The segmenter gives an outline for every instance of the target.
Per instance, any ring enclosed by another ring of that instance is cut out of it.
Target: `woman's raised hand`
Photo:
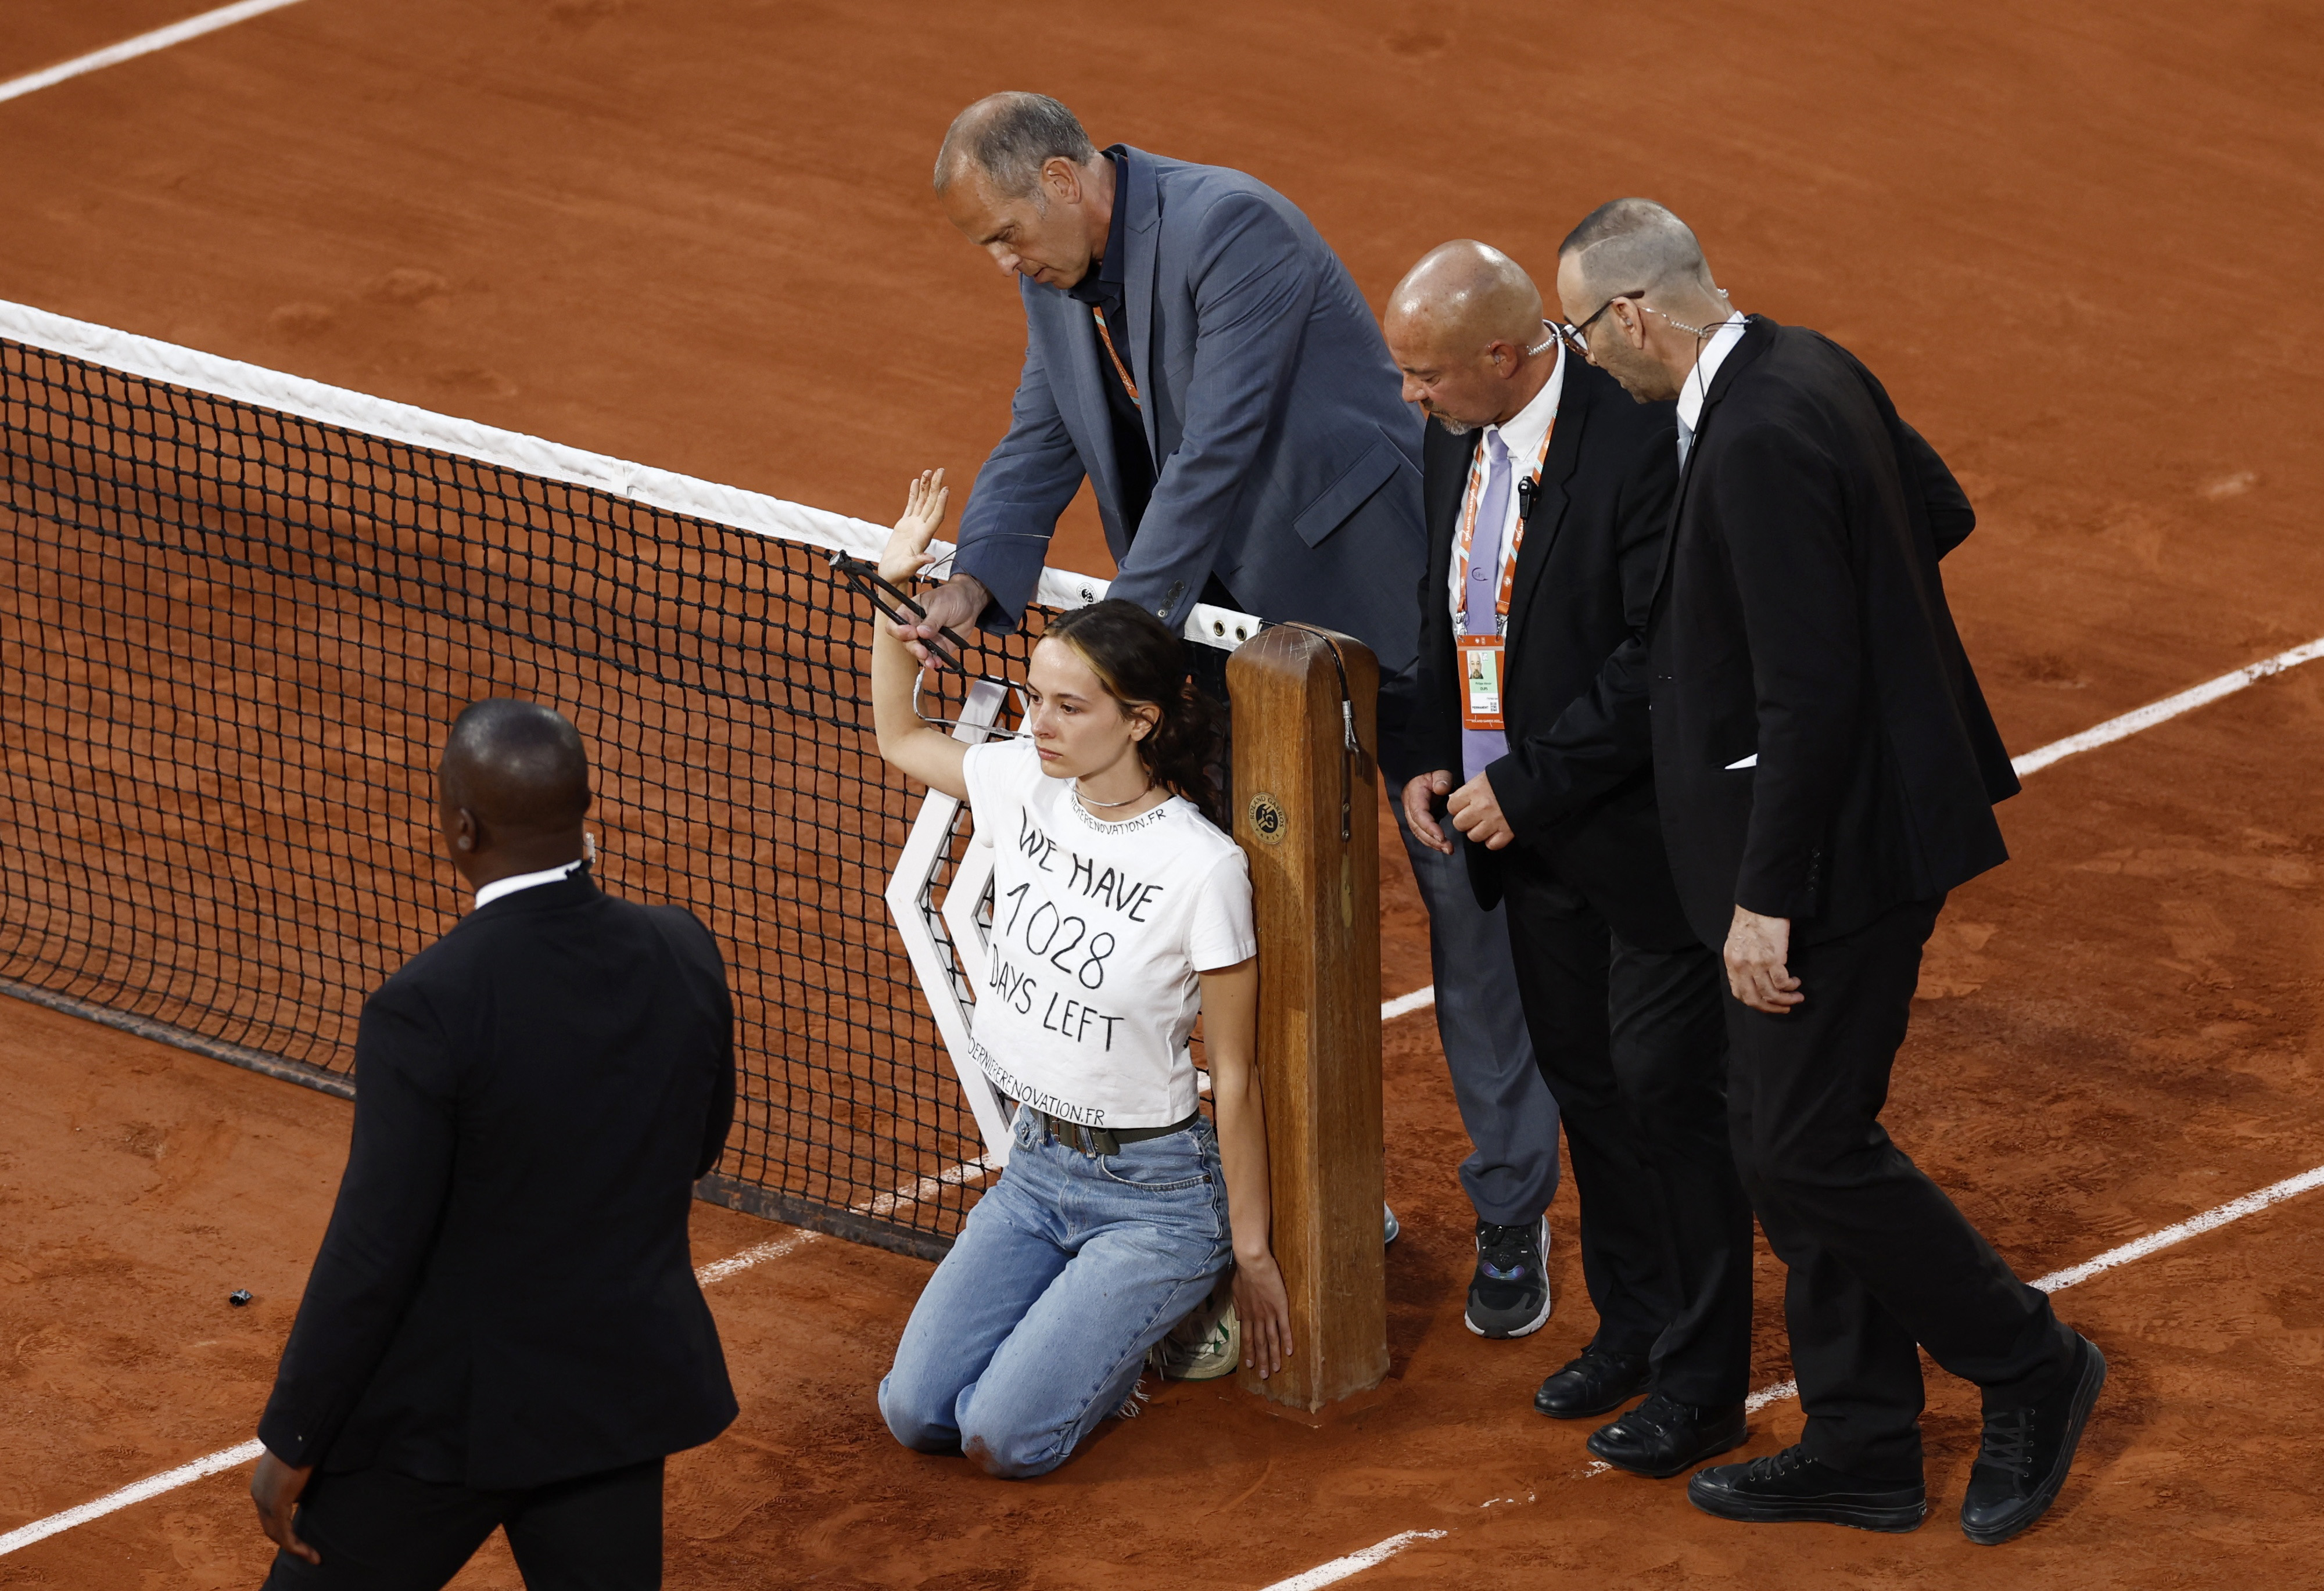
[[[909,488],[907,506],[880,558],[880,575],[891,584],[901,584],[936,559],[927,549],[944,518],[948,501],[948,489],[944,484],[945,470],[923,471]]]
[[[1238,1259],[1232,1276],[1232,1290],[1239,1320],[1245,1367],[1255,1367],[1263,1380],[1279,1372],[1293,1352],[1286,1288],[1271,1250],[1252,1260]]]

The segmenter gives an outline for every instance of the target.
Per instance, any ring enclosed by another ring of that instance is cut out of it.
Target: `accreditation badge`
[[[1456,639],[1462,681],[1462,727],[1473,731],[1504,731],[1503,685],[1504,639],[1499,635],[1457,635]]]

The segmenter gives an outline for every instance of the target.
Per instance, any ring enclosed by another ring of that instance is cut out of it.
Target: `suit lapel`
[[[1526,524],[1513,572],[1508,645],[1513,654],[1532,598],[1548,564],[1569,502],[1568,484],[1578,464],[1584,430],[1596,395],[1586,379],[1578,379],[1578,366],[1569,366],[1563,372],[1556,418],[1543,466],[1539,492]]]
[[[1160,459],[1156,398],[1159,390],[1159,373],[1153,357],[1153,323],[1158,260],[1158,229],[1161,215],[1157,172],[1152,158],[1135,149],[1125,148],[1120,178],[1131,183],[1124,216],[1130,235],[1124,263],[1124,283],[1131,348],[1123,353],[1133,360],[1148,399],[1139,407],[1149,451],[1158,465]]]
[[[1668,579],[1690,492],[1703,450],[1704,439],[1712,426],[1714,414],[1742,371],[1764,354],[1783,328],[1762,315],[1749,317],[1749,329],[1722,362],[1698,417],[1694,437],[1686,454],[1674,502],[1670,532],[1665,538],[1655,591],[1657,602]]]
[[[1424,515],[1428,538],[1428,559],[1421,595],[1424,603],[1421,631],[1423,648],[1436,648],[1436,664],[1450,680],[1454,665],[1453,621],[1450,607],[1450,585],[1452,548],[1465,485],[1480,435],[1475,431],[1461,437],[1451,436],[1436,420],[1429,419],[1424,433]]]
[[[1428,442],[1431,447],[1443,450],[1447,461],[1444,468],[1428,474],[1429,492],[1425,511],[1429,532],[1431,567],[1449,573],[1452,548],[1468,476],[1482,433],[1475,431],[1453,437],[1432,419]]]

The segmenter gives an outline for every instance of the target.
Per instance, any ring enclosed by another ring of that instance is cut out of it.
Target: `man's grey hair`
[[[1049,160],[1063,157],[1078,166],[1087,164],[1096,154],[1091,140],[1074,113],[1056,99],[1034,92],[1010,91],[986,97],[963,110],[951,124],[936,158],[933,183],[939,194],[947,189],[964,166],[983,175],[1001,197],[1017,199],[1037,192],[1042,169]]]
[[[1716,287],[1695,234],[1668,208],[1648,198],[1627,198],[1610,201],[1591,213],[1560,244],[1559,258],[1577,257],[1584,283],[1594,296],[1605,297],[1687,285],[1709,293]]]

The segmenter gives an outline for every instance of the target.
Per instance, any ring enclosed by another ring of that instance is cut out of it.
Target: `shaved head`
[[[1384,338],[1401,375],[1403,397],[1454,435],[1511,418],[1537,394],[1557,366],[1539,290],[1531,277],[1504,253],[1480,242],[1463,239],[1443,244],[1421,258],[1390,293],[1383,323]]]
[[[1695,234],[1668,208],[1650,199],[1630,198],[1610,201],[1591,213],[1562,242],[1559,252],[1562,270],[1573,269],[1591,296],[1601,299],[1626,293],[1653,294],[1680,288],[1708,295],[1717,290]]]
[[[470,813],[486,833],[510,838],[552,835],[578,829],[590,805],[589,764],[578,731],[563,714],[546,705],[507,699],[487,699],[470,705],[455,722],[438,766],[444,805]]]
[[[1400,323],[1446,349],[1480,350],[1496,340],[1525,346],[1538,342],[1543,333],[1541,295],[1530,276],[1506,254],[1489,245],[1471,240],[1458,240],[1441,244],[1421,259],[1397,286],[1388,299],[1388,318],[1391,327]]]

